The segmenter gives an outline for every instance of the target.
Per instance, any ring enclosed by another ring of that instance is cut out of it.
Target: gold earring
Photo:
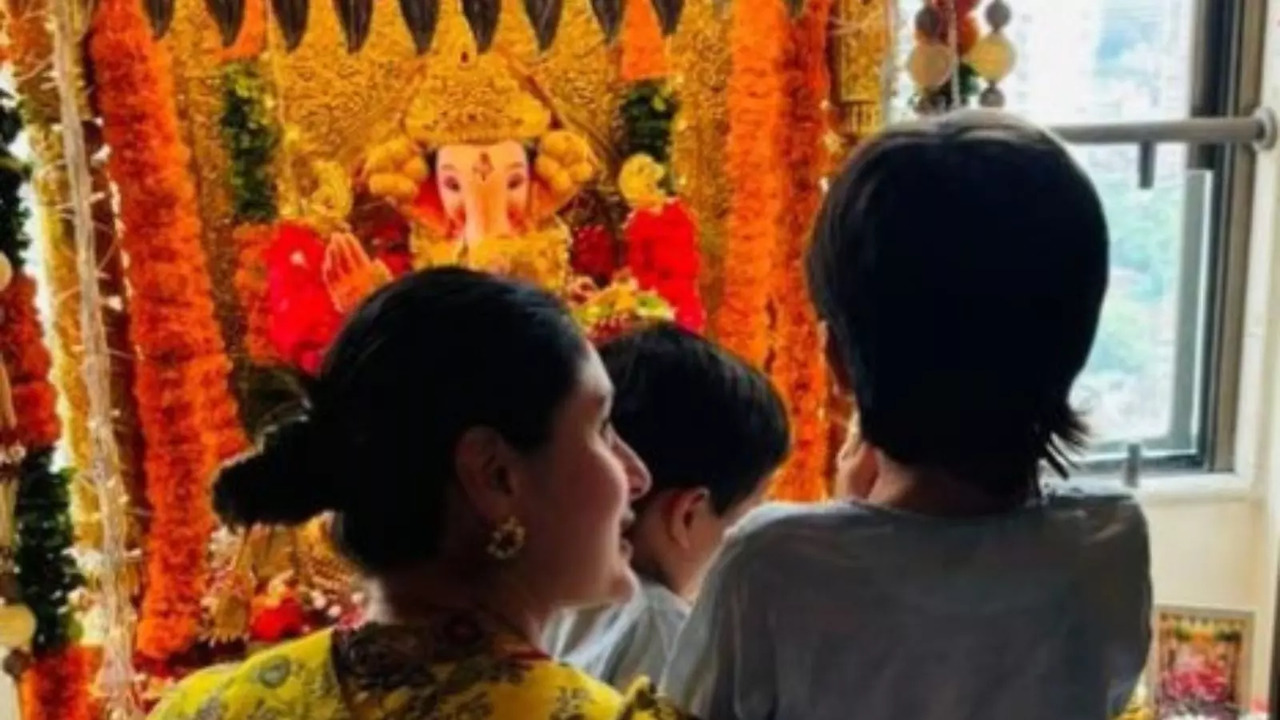
[[[509,518],[491,532],[489,544],[486,549],[488,554],[494,559],[500,561],[508,561],[515,557],[524,546],[526,533],[524,526],[514,516]]]

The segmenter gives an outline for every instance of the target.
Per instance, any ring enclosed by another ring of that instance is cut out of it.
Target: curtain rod
[[[1067,143],[1091,145],[1120,144],[1133,144],[1144,145],[1166,143],[1176,143],[1206,145],[1235,144],[1250,144],[1259,150],[1270,150],[1277,143],[1277,122],[1275,113],[1269,108],[1263,107],[1248,116],[1234,117],[1205,117],[1163,121],[1082,124],[1051,126],[1051,130]]]

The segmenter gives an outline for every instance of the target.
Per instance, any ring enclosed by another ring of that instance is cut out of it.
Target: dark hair
[[[892,128],[863,145],[833,184],[817,222],[807,264],[809,288],[820,317],[827,322],[858,403],[863,433],[869,442],[899,462],[943,469],[998,496],[1017,497],[1031,489],[1043,460],[1065,477],[1069,452],[1082,446],[1086,428],[1069,405],[1069,391],[1091,350],[1108,281],[1108,231],[1100,201],[1090,180],[1061,144],[1043,130],[997,112],[971,111]]]
[[[431,557],[439,544],[448,484],[454,477],[455,447],[467,428],[489,426],[520,451],[534,451],[549,439],[554,412],[574,387],[587,345],[565,307],[554,296],[526,284],[458,268],[411,273],[377,292],[352,315],[329,350],[310,395],[305,415],[267,431],[259,450],[223,468],[215,486],[215,508],[230,524],[299,523],[328,510],[337,512],[335,529],[341,548],[367,572],[389,571]]]
[[[751,495],[786,456],[789,444],[788,419],[780,397],[763,373],[694,333],[670,323],[660,323],[616,338],[600,347],[601,357],[616,389],[612,419],[619,436],[633,448],[651,472],[653,492],[671,488],[707,487],[716,513],[723,513]]]

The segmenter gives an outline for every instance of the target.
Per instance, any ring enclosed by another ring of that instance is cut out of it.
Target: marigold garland
[[[621,53],[619,76],[624,82],[631,83],[662,78],[667,74],[666,42],[656,12],[650,0],[626,0],[619,44]]]
[[[713,320],[714,336],[727,347],[756,366],[764,366],[769,348],[769,332],[767,312],[768,293],[760,290],[769,287],[779,238],[779,219],[782,215],[785,181],[778,169],[783,161],[782,139],[785,114],[785,86],[780,71],[788,30],[785,4],[770,0],[740,0],[733,5],[729,34],[732,64],[726,95],[729,124],[725,152],[725,163],[732,194],[726,225],[727,237],[723,263],[724,283],[720,305]]]
[[[828,443],[824,409],[827,391],[825,367],[821,355],[813,350],[819,346],[817,321],[809,301],[802,264],[813,220],[821,200],[820,178],[826,166],[825,137],[830,128],[823,104],[829,93],[830,79],[826,61],[827,28],[833,0],[808,0],[803,14],[793,22],[784,64],[789,98],[784,175],[789,179],[788,196],[781,219],[781,240],[777,250],[772,301],[775,330],[771,374],[779,386],[788,407],[792,425],[793,447],[789,460],[776,477],[769,493],[777,499],[796,501],[817,501],[827,494],[826,472]]]
[[[24,720],[91,720],[95,715],[89,694],[84,691],[90,683],[93,669],[97,664],[91,652],[87,648],[73,646],[39,659],[24,673],[21,690],[21,701]]]
[[[269,336],[271,318],[266,265],[266,255],[275,235],[275,229],[269,225],[241,225],[232,232],[238,258],[237,266],[233,281],[245,315],[245,327],[244,348],[250,360],[258,365],[270,365],[280,362],[282,358],[273,345]]]
[[[37,658],[62,651],[79,639],[79,626],[69,602],[71,594],[82,585],[83,579],[71,554],[74,536],[70,513],[70,473],[51,471],[53,447],[46,446],[24,458],[20,471],[19,495],[15,513],[18,527],[17,564],[23,602],[31,609],[37,620],[37,630],[31,647]]]
[[[141,5],[133,0],[102,0],[95,15],[88,48],[94,65],[105,137],[112,149],[108,168],[119,190],[123,249],[128,259],[127,274],[132,291],[130,332],[138,357],[135,386],[140,424],[146,440],[144,467],[147,497],[152,509],[146,561],[146,587],[139,620],[137,647],[141,655],[162,661],[190,646],[197,638],[207,571],[206,542],[214,526],[208,485],[220,460],[245,445],[227,383],[231,367],[215,319],[210,282],[203,254],[194,183],[187,170],[189,154],[179,134],[169,56],[165,47],[154,42]]]

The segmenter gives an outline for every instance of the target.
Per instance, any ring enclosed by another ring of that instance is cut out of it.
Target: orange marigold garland
[[[769,349],[768,294],[760,289],[769,287],[778,240],[786,181],[778,169],[783,161],[782,139],[785,114],[785,86],[780,71],[788,30],[785,4],[772,0],[741,0],[734,2],[729,33],[732,66],[726,96],[729,125],[725,151],[726,169],[731,190],[723,268],[724,282],[721,304],[712,322],[715,337],[728,348],[758,366],[764,365]]]
[[[619,45],[621,54],[619,76],[624,82],[631,83],[662,78],[667,75],[666,43],[656,11],[649,0],[626,0]]]
[[[833,0],[808,0],[804,13],[793,22],[785,57],[786,87],[789,98],[784,175],[789,179],[788,196],[780,219],[781,239],[777,249],[772,302],[776,333],[770,372],[783,393],[792,422],[793,452],[769,491],[774,498],[793,501],[817,501],[827,496],[828,430],[824,410],[828,392],[823,357],[815,350],[819,345],[817,320],[809,300],[802,266],[812,223],[821,200],[820,180],[827,163],[825,137],[830,128],[825,108],[830,84],[827,58],[827,28]]]
[[[218,462],[244,445],[227,382],[230,366],[215,318],[209,277],[202,249],[194,183],[188,172],[189,152],[180,138],[168,50],[154,42],[141,5],[134,0],[102,0],[94,18],[88,48],[94,67],[105,137],[112,150],[108,168],[119,192],[123,250],[128,258],[127,275],[130,287],[131,336],[138,358],[134,383],[140,422],[145,438],[144,477],[152,511],[146,561],[146,589],[140,613],[137,648],[143,656],[163,662],[196,641],[207,572],[206,545],[214,525],[208,485]]]
[[[23,720],[90,720],[96,716],[87,690],[96,662],[89,650],[79,646],[68,646],[60,651],[35,661],[24,675],[21,689],[21,701]]]

